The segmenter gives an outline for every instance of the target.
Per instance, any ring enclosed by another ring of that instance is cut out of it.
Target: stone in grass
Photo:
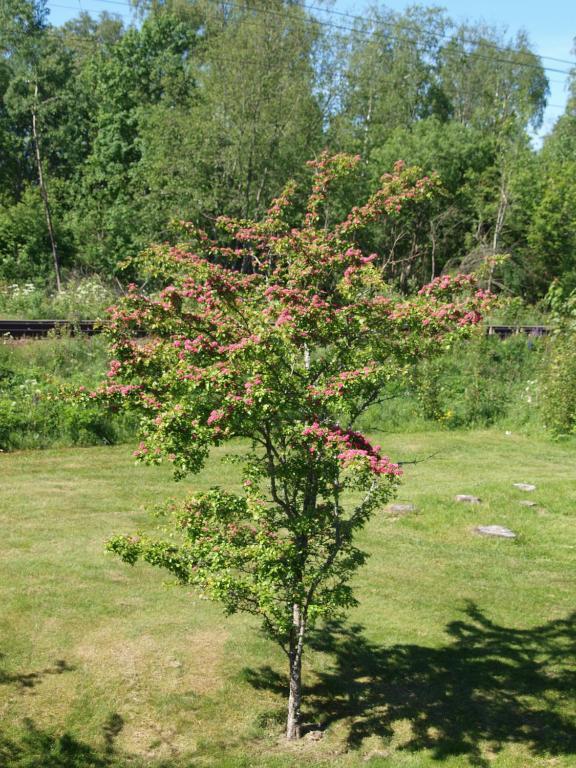
[[[514,483],[513,486],[518,489],[522,491],[526,491],[527,492],[536,490],[536,486],[532,484],[526,483]]]
[[[388,506],[388,511],[397,514],[403,514],[415,511],[416,508],[414,504],[406,503],[395,503],[397,504],[392,504]]]
[[[483,535],[489,536],[493,536],[512,539],[516,538],[517,535],[509,529],[499,525],[490,525],[486,526],[478,526],[476,529],[477,532]]]
[[[324,732],[320,730],[313,730],[307,732],[304,737],[307,741],[319,741],[324,737]]]
[[[477,504],[481,503],[481,499],[472,495],[464,494],[460,494],[455,496],[455,501],[460,502],[464,502],[473,504]]]
[[[537,506],[536,502],[529,500],[520,500],[519,503],[521,506],[528,507],[533,507]]]
[[[310,741],[320,741],[324,735],[324,731],[323,727],[321,723],[309,723],[307,724],[303,724],[302,729],[302,734],[304,738]]]

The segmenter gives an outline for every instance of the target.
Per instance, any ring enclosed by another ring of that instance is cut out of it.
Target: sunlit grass
[[[574,667],[576,547],[573,534],[576,505],[575,446],[495,432],[378,435],[392,458],[408,461],[398,500],[415,503],[416,511],[397,518],[384,511],[374,516],[361,542],[372,556],[356,579],[360,604],[350,615],[348,624],[316,637],[305,659],[306,717],[327,726],[322,741],[286,746],[282,738],[284,660],[279,652],[258,634],[256,622],[242,615],[224,619],[216,606],[181,588],[165,585],[161,573],[143,565],[132,569],[103,552],[106,537],[155,524],[145,510],[167,496],[218,484],[237,485],[236,467],[223,462],[221,449],[200,476],[176,485],[167,469],[134,466],[129,447],[30,452],[0,456],[0,569],[0,766],[97,766],[111,761],[118,765],[215,766],[377,765],[401,768],[492,766],[499,768],[570,767],[576,763]],[[514,541],[483,538],[473,530],[480,524],[503,524],[519,534]],[[483,504],[471,506],[452,501],[457,492],[480,496]],[[522,481],[535,483],[538,490],[526,495],[511,485]],[[532,509],[519,505],[522,497],[538,502]]]

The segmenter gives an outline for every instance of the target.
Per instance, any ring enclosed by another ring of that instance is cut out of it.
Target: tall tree
[[[431,114],[444,114],[443,96],[438,90],[436,82],[436,66],[441,40],[451,24],[442,11],[415,7],[402,14],[384,10],[372,10],[367,19],[357,22],[355,30],[348,37],[348,58],[343,80],[344,91],[341,98],[341,108],[332,121],[332,133],[334,144],[358,152],[367,159],[373,149],[381,145],[396,128],[410,126],[416,121]]]
[[[398,171],[364,205],[355,207],[343,220],[326,225],[324,209],[330,189],[340,176],[351,172],[358,161],[346,156],[322,156],[317,162],[302,227],[292,227],[289,211],[296,187],[290,185],[260,222],[222,218],[223,245],[194,230],[198,240],[194,253],[180,248],[159,248],[150,260],[155,274],[170,282],[155,299],[132,292],[114,312],[111,332],[118,357],[110,364],[109,381],[100,391],[81,395],[88,402],[101,395],[142,413],[146,436],[136,455],[153,463],[165,457],[173,461],[179,475],[200,470],[212,446],[242,436],[251,443],[245,455],[244,495],[217,488],[188,500],[174,511],[172,535],[164,539],[147,536],[118,536],[108,546],[130,564],[142,559],[175,575],[179,581],[222,603],[227,613],[245,611],[259,617],[268,636],[277,642],[286,655],[288,674],[287,739],[302,735],[302,664],[307,634],[318,618],[331,617],[355,603],[350,578],[367,557],[356,545],[355,537],[378,506],[391,497],[400,469],[354,427],[356,419],[379,398],[384,382],[402,376],[408,363],[442,350],[453,336],[463,334],[480,319],[479,309],[487,300],[482,292],[471,295],[471,276],[439,279],[408,302],[391,299],[373,264],[373,256],[365,256],[355,245],[355,234],[377,218],[397,215],[402,206],[415,206],[428,193],[427,181],[415,181],[411,172]],[[213,261],[227,262],[230,236],[253,263],[254,273],[245,275]],[[153,339],[145,346],[135,343],[134,331],[144,328]]]
[[[58,132],[58,125],[69,122],[62,118],[61,95],[72,75],[71,60],[50,37],[50,30],[45,23],[45,10],[43,4],[15,3],[8,30],[3,37],[9,78],[3,97],[3,103],[12,123],[12,128],[20,140],[21,154],[17,161],[21,168],[19,198],[27,182],[38,186],[43,206],[54,274],[57,290],[61,288],[61,263],[53,217],[48,180],[49,170],[62,164],[67,149],[52,134]],[[43,272],[46,268],[39,264],[38,271]]]
[[[223,211],[247,217],[261,213],[290,176],[299,171],[305,160],[321,145],[322,119],[313,94],[314,80],[312,57],[318,29],[298,6],[277,1],[208,8],[205,17],[205,35],[196,68],[198,91],[194,100],[172,111],[163,103],[146,115],[143,137],[143,171],[153,198],[163,196],[173,199],[178,213],[188,206],[187,216],[215,216]],[[175,155],[171,150],[169,136],[173,131],[182,150]]]
[[[93,137],[91,151],[84,165],[75,203],[75,228],[82,260],[87,264],[114,272],[122,259],[135,253],[144,245],[148,227],[142,217],[142,202],[149,190],[140,184],[138,165],[142,159],[141,127],[149,110],[162,103],[169,109],[177,109],[187,102],[195,86],[190,62],[196,42],[196,29],[165,14],[146,19],[140,28],[129,29],[115,45],[102,45],[83,71],[82,80],[94,93],[96,104],[92,128]],[[173,138],[166,137],[174,154]]]
[[[574,182],[576,175],[576,68],[573,68],[569,83],[569,96],[564,114],[559,119],[545,142],[540,154],[540,182],[533,215],[527,227],[527,235],[533,272],[534,295],[543,295],[552,280],[558,280],[567,294],[576,288],[576,188]]]

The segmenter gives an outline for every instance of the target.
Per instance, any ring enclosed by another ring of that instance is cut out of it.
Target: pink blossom
[[[108,378],[112,378],[117,376],[122,366],[120,361],[115,359],[110,361],[109,369],[106,374]]]
[[[279,315],[276,321],[275,325],[278,327],[293,321],[292,315],[288,309],[284,309]]]
[[[207,424],[210,425],[216,422],[221,420],[225,415],[223,410],[212,410],[207,420]]]

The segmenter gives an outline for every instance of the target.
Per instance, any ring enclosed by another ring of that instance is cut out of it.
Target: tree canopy
[[[362,232],[362,246],[379,253],[383,275],[408,293],[433,277],[477,258],[508,255],[508,267],[497,275],[499,288],[539,299],[554,278],[574,284],[574,228],[569,187],[573,172],[573,98],[540,152],[531,146],[530,134],[540,126],[548,92],[546,72],[525,34],[510,36],[478,22],[455,23],[442,9],[415,7],[400,13],[377,7],[351,22],[336,24],[327,13],[279,0],[220,5],[204,0],[137,3],[138,22],[127,27],[120,18],[104,12],[97,20],[84,13],[60,27],[51,26],[45,4],[39,0],[6,0],[2,6],[0,77],[0,280],[53,281],[52,240],[66,275],[95,272],[123,282],[139,275],[123,272],[125,262],[152,241],[176,242],[171,220],[186,219],[214,234],[213,222],[220,215],[260,217],[290,177],[302,179],[306,160],[326,149],[361,154],[363,172],[343,189],[338,203],[342,210],[375,191],[379,178],[399,160],[439,173],[445,191],[430,208],[384,232],[377,225]],[[45,208],[51,208],[52,234],[46,224]],[[39,183],[39,156],[44,184]]]

